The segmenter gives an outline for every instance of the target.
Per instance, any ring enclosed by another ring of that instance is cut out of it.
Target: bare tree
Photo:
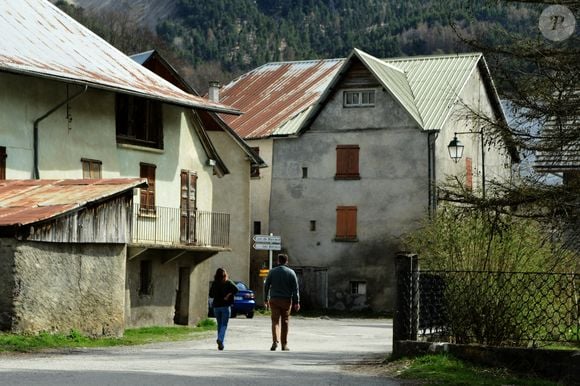
[[[546,229],[559,230],[560,234],[565,234],[568,245],[580,248],[580,54],[579,25],[575,27],[576,17],[580,17],[580,1],[526,1],[515,0],[494,2],[507,7],[515,7],[526,10],[537,21],[528,28],[516,33],[499,28],[467,37],[456,25],[455,30],[462,40],[474,49],[483,52],[492,70],[501,98],[505,100],[508,119],[504,121],[482,116],[476,116],[483,123],[488,143],[503,141],[517,148],[522,159],[521,178],[510,181],[488,181],[488,193],[485,198],[464,189],[455,181],[450,181],[440,186],[441,198],[448,201],[458,202],[468,206],[535,219],[544,222]]]

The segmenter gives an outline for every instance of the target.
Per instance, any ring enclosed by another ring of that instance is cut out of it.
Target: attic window
[[[345,107],[373,107],[375,104],[375,90],[356,90],[354,91],[344,91],[343,95],[344,97],[343,103]]]

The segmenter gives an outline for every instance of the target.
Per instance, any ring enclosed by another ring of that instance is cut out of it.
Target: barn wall
[[[126,247],[122,244],[78,244],[27,242],[18,242],[11,245],[14,253],[13,279],[10,278],[9,269],[4,269],[7,263],[3,263],[2,274],[18,284],[13,292],[13,316],[10,331],[20,333],[34,333],[43,331],[68,333],[72,330],[95,336],[105,335],[122,336],[124,327],[124,292]]]

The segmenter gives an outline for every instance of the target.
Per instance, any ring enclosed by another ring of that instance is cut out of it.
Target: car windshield
[[[236,282],[236,286],[237,286],[239,290],[246,290],[248,289],[246,285],[244,283],[240,282]]]

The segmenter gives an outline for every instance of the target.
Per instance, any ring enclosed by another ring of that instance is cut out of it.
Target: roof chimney
[[[209,84],[209,88],[208,92],[209,100],[214,102],[219,103],[219,90],[221,87],[221,85],[219,81],[210,81]]]

